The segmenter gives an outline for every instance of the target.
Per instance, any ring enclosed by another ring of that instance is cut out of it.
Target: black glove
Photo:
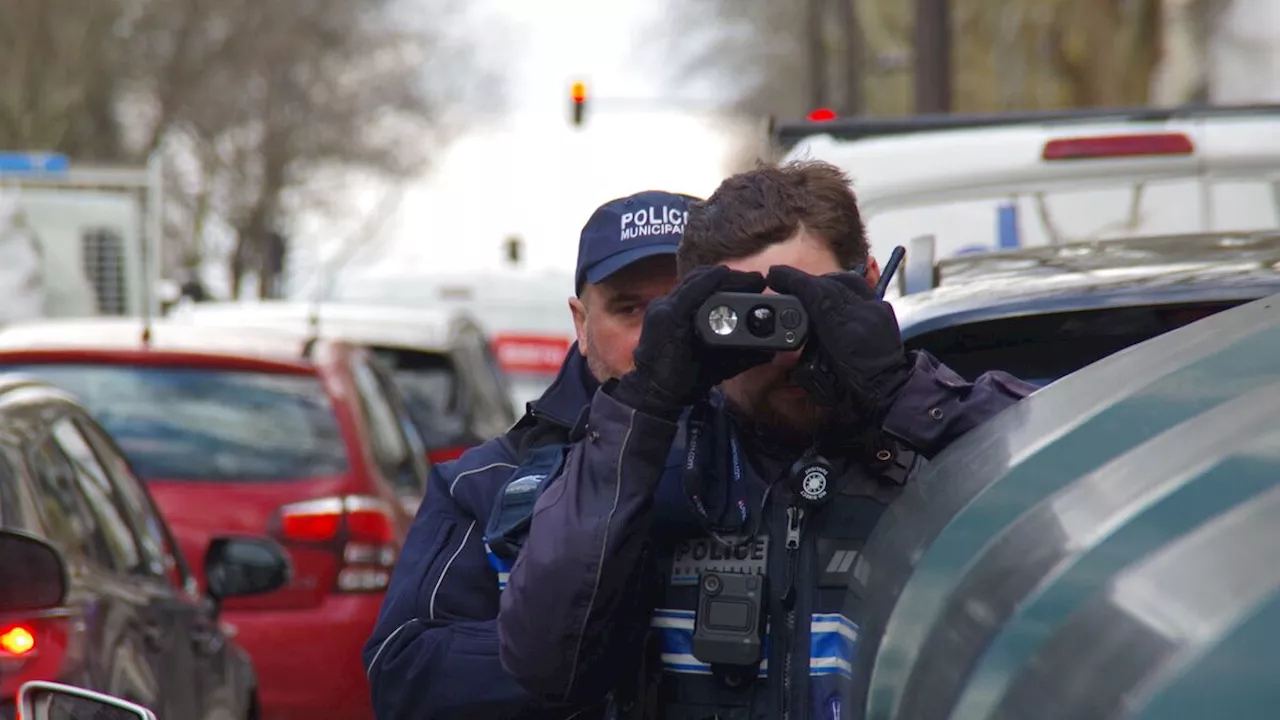
[[[767,281],[772,290],[797,297],[809,316],[810,336],[800,362],[792,374],[792,380],[809,391],[816,401],[835,408],[841,420],[880,423],[908,379],[911,366],[904,350],[899,326],[892,305],[877,298],[865,277],[849,272],[815,276],[787,266],[775,266],[770,269]]]
[[[666,296],[651,303],[644,317],[640,339],[634,354],[635,368],[621,378],[610,394],[619,402],[650,415],[671,420],[678,418],[684,408],[705,397],[711,388],[751,367],[767,362],[774,356],[772,352],[707,347],[697,334],[695,313],[712,294],[720,291],[758,293],[766,289],[765,279],[761,274],[736,272],[722,265],[695,269]]]

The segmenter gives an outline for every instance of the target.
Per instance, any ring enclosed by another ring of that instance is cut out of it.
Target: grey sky
[[[421,268],[435,271],[492,268],[499,264],[504,236],[516,233],[525,239],[531,268],[572,268],[578,230],[593,208],[603,201],[643,189],[658,188],[706,195],[721,180],[728,148],[725,131],[704,118],[660,107],[671,68],[660,65],[663,54],[643,45],[659,42],[661,0],[476,0],[471,25],[488,29],[489,44],[496,44],[508,78],[509,112],[505,120],[471,132],[457,141],[425,179],[409,184],[398,211],[385,226],[370,260],[395,272]],[[568,124],[568,91],[573,79],[588,81],[594,104],[586,129],[575,131]],[[375,193],[362,203],[367,211],[377,204]]]

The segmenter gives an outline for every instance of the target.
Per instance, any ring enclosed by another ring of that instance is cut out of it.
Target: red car
[[[508,382],[481,326],[465,313],[439,308],[405,308],[347,303],[310,303],[274,300],[249,302],[197,303],[177,309],[166,318],[171,322],[218,327],[277,329],[299,332],[313,325],[320,337],[356,344],[373,352],[387,367],[404,398],[410,414],[428,451],[428,463],[441,463],[457,458],[468,448],[506,432],[524,412],[515,413]],[[553,367],[557,372],[565,354],[562,350]]]
[[[261,720],[372,718],[360,651],[376,619],[393,565],[426,486],[425,452],[386,368],[357,346],[273,332],[186,326],[156,321],[147,337],[136,319],[95,319],[15,325],[0,329],[0,368],[45,380],[76,395],[116,441],[157,502],[187,558],[199,559],[214,535],[270,536],[288,550],[294,569],[290,585],[269,594],[228,600],[222,618],[236,630],[236,641],[250,653],[259,675]]]

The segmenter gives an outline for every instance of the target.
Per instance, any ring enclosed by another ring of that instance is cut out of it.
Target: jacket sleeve
[[[409,533],[400,560],[395,569],[374,632],[364,648],[363,657],[377,720],[416,720],[450,718],[516,718],[530,698],[503,669],[499,661],[496,622],[499,589],[496,573],[489,565],[483,544],[484,523],[469,515],[453,498],[438,467],[431,474],[428,492]]]
[[[900,438],[926,457],[933,457],[961,436],[1035,391],[1036,387],[1004,372],[994,371],[985,373],[971,383],[924,351],[914,351],[914,365],[909,379],[886,416],[884,427],[887,432]]]
[[[602,390],[592,400],[586,437],[573,446],[559,475],[551,479],[535,507],[530,534],[511,571],[498,616],[502,664],[530,693],[553,702],[595,703],[620,684],[640,657],[652,607],[652,562],[649,556],[648,537],[653,493],[662,475],[677,427],[675,423],[649,416],[623,405]]]

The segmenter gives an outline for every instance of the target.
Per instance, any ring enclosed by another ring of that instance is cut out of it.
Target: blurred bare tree
[[[0,4],[0,147],[63,151],[75,160],[138,162],[155,150],[163,150],[169,177],[167,231],[180,256],[195,259],[216,225],[235,238],[228,269],[234,293],[247,273],[255,274],[265,295],[282,269],[278,241],[301,211],[334,209],[347,199],[342,180],[352,171],[394,180],[420,172],[454,125],[449,111],[472,100],[471,87],[493,93],[494,83],[470,82],[485,73],[465,39],[447,31],[465,7],[461,0],[436,0],[430,9],[389,0],[68,0],[6,0]],[[486,95],[482,100],[492,108],[498,100]]]
[[[123,2],[115,0],[87,3],[76,0],[6,0],[0,4],[0,146],[9,149],[57,149],[90,160],[117,160],[122,152],[114,105],[120,82],[112,69],[118,65],[120,48],[113,36],[115,23],[122,13]]]
[[[680,59],[676,72],[684,81],[734,89],[724,99],[728,109],[750,115],[800,116],[817,107],[832,107],[843,114],[900,115],[913,113],[914,86],[911,66],[915,3],[899,0],[667,0],[674,17],[664,18],[663,29],[682,28],[673,41]],[[1162,0],[951,0],[952,78],[955,113],[1146,104],[1161,51]]]

